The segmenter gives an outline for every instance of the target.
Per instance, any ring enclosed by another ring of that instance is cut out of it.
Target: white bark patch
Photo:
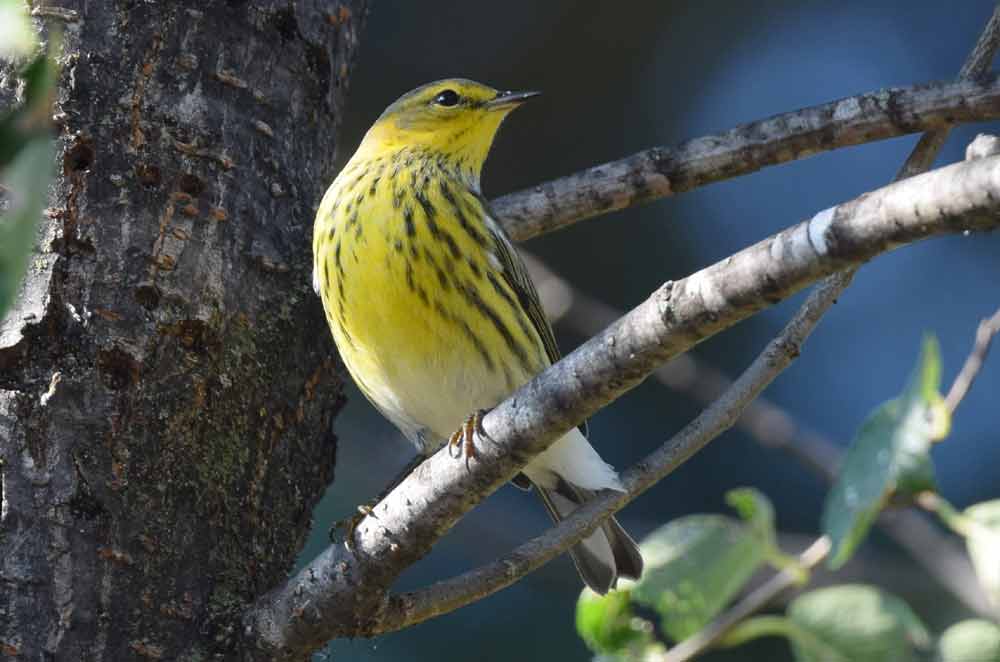
[[[1000,154],[1000,138],[994,135],[980,133],[976,137],[966,148],[965,157],[966,161],[979,159]]]
[[[861,115],[861,108],[858,99],[853,98],[843,100],[836,105],[833,116],[833,121],[844,121]]]
[[[784,253],[783,246],[782,235],[778,235],[772,239],[769,248],[769,254],[771,259],[776,262],[780,262]]]
[[[703,302],[706,309],[715,311],[723,309],[727,306],[726,298],[718,286],[716,280],[710,277],[706,277],[703,272],[699,272],[688,277],[688,287],[695,291]]]
[[[826,256],[829,249],[826,239],[826,233],[833,221],[837,207],[836,206],[824,210],[816,214],[808,223],[808,237],[811,245],[818,255]]]

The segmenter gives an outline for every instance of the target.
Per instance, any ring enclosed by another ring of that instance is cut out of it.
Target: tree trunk
[[[22,296],[0,329],[0,657],[29,660],[237,659],[239,618],[247,603],[285,577],[310,527],[311,510],[334,475],[335,441],[330,425],[342,401],[338,363],[310,278],[312,212],[331,176],[336,134],[366,1],[77,2],[34,10],[50,28],[59,23],[64,35],[63,70],[54,113],[60,130],[58,175]],[[16,97],[8,70],[0,74],[0,103]]]

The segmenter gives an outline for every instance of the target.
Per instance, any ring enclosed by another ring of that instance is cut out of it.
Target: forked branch
[[[645,379],[658,366],[701,341],[830,274],[897,247],[941,234],[995,229],[1000,223],[1000,156],[955,165],[903,181],[832,208],[682,280],[665,284],[640,306],[513,394],[485,417],[484,427],[495,443],[482,443],[478,460],[467,466],[450,458],[445,450],[431,457],[376,507],[375,512],[358,526],[353,551],[341,545],[329,548],[304,570],[264,598],[247,616],[247,635],[273,659],[319,646],[331,637],[367,635],[380,630],[388,608],[387,591],[400,572],[421,557],[462,515],[518,472],[533,457],[569,429]],[[594,529],[599,517],[621,507],[634,492],[609,495],[571,517],[558,531],[572,526],[572,538],[561,541],[562,550]],[[647,463],[641,463],[623,476],[630,488],[652,480]]]

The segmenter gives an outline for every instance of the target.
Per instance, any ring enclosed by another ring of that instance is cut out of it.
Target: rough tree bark
[[[0,328],[0,657],[31,660],[230,659],[238,657],[236,631],[245,604],[283,579],[309,530],[312,508],[333,476],[335,442],[329,426],[341,399],[334,350],[309,284],[309,234],[314,206],[331,177],[335,134],[366,8],[365,0],[330,1],[162,2],[62,0],[60,7],[34,7],[36,19],[64,30],[63,74],[55,111],[60,133],[58,173],[35,259],[19,303]],[[17,94],[9,68],[0,72],[0,105],[12,103]]]

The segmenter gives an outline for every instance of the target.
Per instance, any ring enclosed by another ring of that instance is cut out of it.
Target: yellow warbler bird
[[[323,197],[314,225],[314,283],[340,354],[362,393],[427,456],[448,441],[464,441],[467,454],[478,418],[473,414],[492,407],[559,358],[559,350],[523,261],[494,217],[480,189],[480,173],[500,124],[507,114],[537,92],[501,92],[470,80],[452,79],[430,83],[404,95],[384,111]],[[555,522],[566,516],[601,489],[623,490],[616,471],[602,460],[580,430],[574,429],[537,456],[514,482],[524,487],[534,484]],[[583,581],[599,594],[614,587],[619,576],[639,577],[643,561],[633,541],[613,517],[570,552]]]

